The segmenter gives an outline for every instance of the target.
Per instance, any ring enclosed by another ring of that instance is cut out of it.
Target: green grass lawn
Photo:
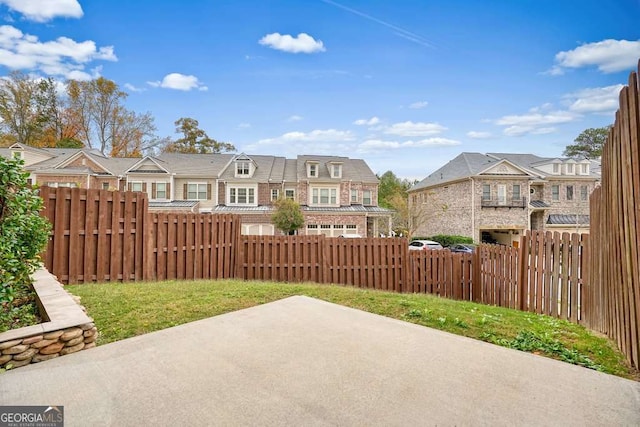
[[[82,298],[82,302],[95,322],[100,332],[99,345],[197,320],[269,302],[295,295],[305,295],[342,305],[492,343],[553,358],[626,378],[638,379],[638,373],[627,365],[623,356],[607,338],[599,336],[580,326],[553,318],[519,311],[467,302],[455,301],[423,294],[401,294],[339,286],[222,280],[218,281],[177,281],[67,285],[66,289]]]

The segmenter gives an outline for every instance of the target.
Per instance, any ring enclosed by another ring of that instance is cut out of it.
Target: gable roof
[[[480,175],[487,172],[500,163],[508,162],[508,164],[522,171],[532,177],[537,177],[544,178],[550,175],[539,169],[539,166],[548,164],[555,161],[564,162],[568,161],[568,158],[541,157],[533,154],[515,153],[488,153],[464,152],[459,155],[412,187],[409,191],[412,191],[456,181]],[[595,161],[591,161],[591,172],[589,176],[593,177],[597,176],[595,170],[599,168],[599,162]]]
[[[377,177],[372,171],[364,160],[360,159],[351,159],[346,157],[338,156],[304,155],[299,155],[297,158],[297,179],[302,180],[307,180],[307,171],[306,166],[307,162],[317,162],[321,167],[318,168],[318,177],[313,179],[321,181],[326,180],[348,180],[356,182],[371,183],[376,183],[379,181]],[[326,166],[331,163],[343,163],[341,179],[331,177],[329,170]]]

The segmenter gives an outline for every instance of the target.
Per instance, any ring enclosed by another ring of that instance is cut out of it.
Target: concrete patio
[[[117,342],[0,374],[0,405],[63,405],[67,426],[212,425],[562,425],[640,425],[640,384],[587,369],[305,297],[299,296]]]

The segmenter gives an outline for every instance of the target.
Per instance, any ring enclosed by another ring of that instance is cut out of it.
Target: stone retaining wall
[[[66,292],[61,284],[48,271],[41,269],[33,275],[34,284],[42,317],[45,322],[35,325],[0,333],[0,368],[12,369],[32,363],[36,363],[94,347],[98,334],[97,328],[90,317],[88,317],[77,299]]]

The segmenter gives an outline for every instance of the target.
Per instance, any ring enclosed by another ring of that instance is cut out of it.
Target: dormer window
[[[12,154],[13,159],[23,159],[23,153],[20,151],[14,151]]]
[[[575,166],[573,163],[570,163],[566,164],[566,172],[568,175],[572,175],[575,174]]]
[[[560,174],[560,165],[558,163],[554,163],[553,166],[553,174]]]
[[[249,177],[251,174],[251,162],[247,160],[240,160],[236,162],[236,177]]]
[[[580,165],[580,174],[583,175],[589,175],[589,164],[587,163],[583,163],[581,164]]]
[[[311,162],[307,163],[307,176],[311,178],[315,178],[318,177],[318,163],[316,162]]]
[[[338,164],[334,163],[330,165],[331,177],[334,178],[342,178],[342,164]]]

